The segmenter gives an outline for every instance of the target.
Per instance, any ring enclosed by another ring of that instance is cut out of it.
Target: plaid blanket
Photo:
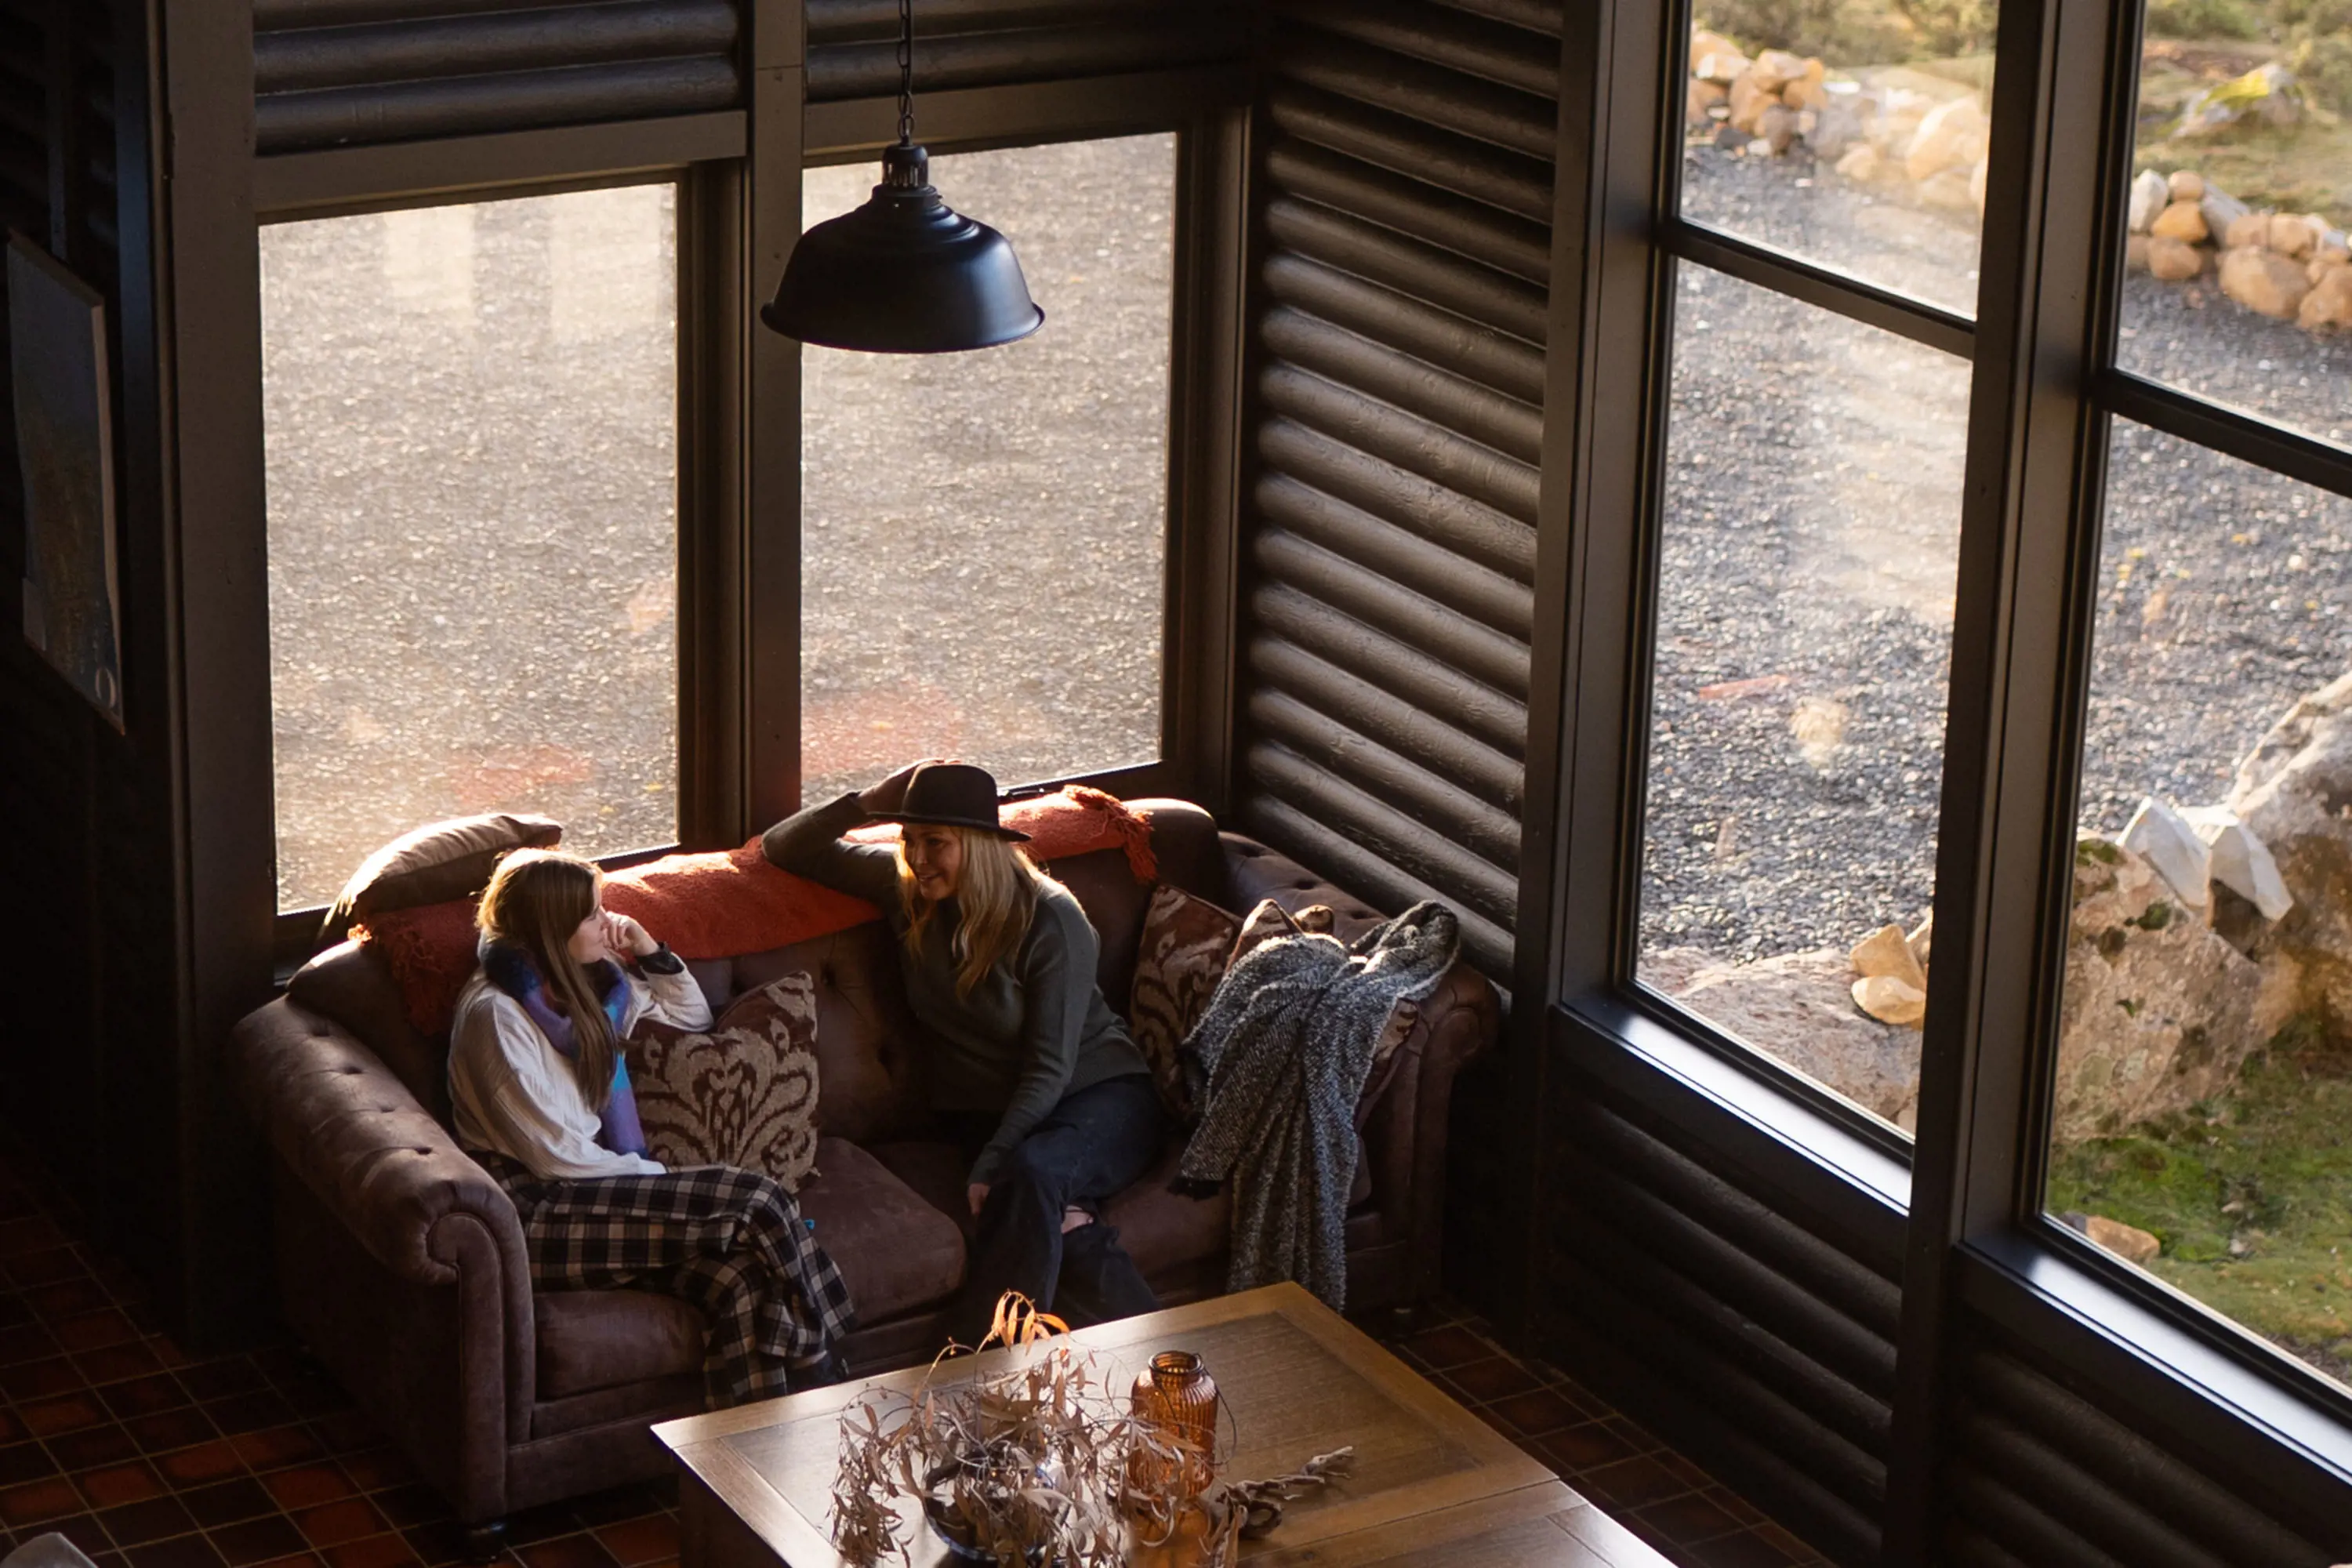
[[[789,1194],[765,1175],[728,1166],[686,1166],[660,1174],[553,1181],[539,1179],[518,1163],[494,1152],[471,1152],[514,1201],[522,1224],[534,1287],[559,1289],[645,1285],[680,1297],[702,1311],[709,1324],[704,1371],[707,1400],[712,1409],[784,1394],[789,1386],[826,1381],[833,1345],[855,1325],[854,1308],[836,1265],[816,1242]]]

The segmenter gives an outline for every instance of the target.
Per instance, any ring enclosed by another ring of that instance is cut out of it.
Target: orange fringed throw
[[[673,855],[608,875],[604,905],[636,920],[686,959],[713,959],[766,951],[843,931],[879,916],[871,904],[783,871],[766,861],[758,838],[731,851]],[[353,931],[356,939],[381,951],[402,990],[409,1022],[428,1037],[448,1029],[458,995],[476,964],[475,900],[463,900],[379,914]],[[1005,825],[1030,834],[1029,851],[1045,861],[1113,848],[1124,850],[1131,871],[1141,883],[1157,879],[1150,825],[1110,795],[1083,786],[1068,786],[1054,795],[1007,804],[1001,812]],[[888,843],[898,830],[891,824],[860,828],[852,837]]]

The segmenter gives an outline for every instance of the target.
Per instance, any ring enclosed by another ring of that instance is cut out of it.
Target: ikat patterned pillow
[[[1189,1125],[1194,1115],[1176,1054],[1222,980],[1242,922],[1235,915],[1170,884],[1160,883],[1153,891],[1143,923],[1129,1014],[1130,1034],[1150,1069],[1163,1104],[1171,1116]]]
[[[627,1046],[629,1069],[651,1157],[667,1165],[724,1164],[762,1173],[794,1193],[813,1171],[817,1142],[818,1070],[814,981],[805,972],[795,972],[737,998],[707,1033],[692,1033],[655,1022],[641,1024]]]

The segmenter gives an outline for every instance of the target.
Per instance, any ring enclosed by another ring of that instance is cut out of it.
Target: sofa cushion
[[[1229,1245],[1231,1202],[1223,1189],[1207,1199],[1182,1195],[1168,1190],[1182,1156],[1183,1141],[1172,1139],[1161,1158],[1145,1176],[1112,1199],[1103,1218],[1118,1231],[1120,1242],[1148,1279],[1225,1253]]]
[[[705,1322],[700,1313],[687,1302],[668,1295],[641,1289],[548,1290],[534,1295],[538,1397],[543,1401],[566,1398],[593,1391],[701,1371],[705,1352]]]
[[[965,1260],[964,1237],[955,1221],[914,1191],[868,1152],[841,1138],[823,1138],[818,1142],[816,1170],[797,1196],[803,1215],[815,1222],[814,1237],[839,1266],[859,1323],[873,1324],[948,1299],[962,1283]]]
[[[1225,1254],[1230,1241],[1231,1201],[1224,1188],[1206,1198],[1189,1197],[1170,1190],[1181,1159],[1184,1142],[1173,1139],[1159,1162],[1146,1175],[1112,1199],[1103,1218],[1119,1231],[1119,1240],[1149,1280]],[[1369,1160],[1360,1156],[1349,1197],[1350,1216],[1364,1211],[1371,1194]],[[1351,1217],[1350,1246],[1355,1244]]]
[[[968,1244],[977,1228],[966,1198],[969,1163],[953,1144],[940,1141],[908,1140],[873,1145],[869,1152],[897,1177],[930,1206],[955,1222]]]
[[[1171,883],[1216,903],[1235,907],[1225,896],[1224,854],[1215,819],[1200,805],[1182,800],[1153,797],[1128,800],[1128,808],[1150,826],[1159,883]]]
[[[1116,1005],[1128,998],[1132,983],[1136,955],[1149,900],[1156,884],[1135,880],[1123,852],[1102,851],[1054,861],[1046,869],[1077,899],[1098,939],[1097,981],[1107,999]]]
[[[725,1164],[761,1173],[797,1192],[815,1158],[819,1089],[812,977],[796,971],[735,999],[706,1031],[691,1031],[652,1019],[641,1022],[627,1045],[628,1066],[650,1155],[667,1165]]]

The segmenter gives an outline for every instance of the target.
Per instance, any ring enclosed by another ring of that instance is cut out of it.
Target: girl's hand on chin
[[[635,918],[607,910],[604,914],[605,929],[604,935],[607,947],[615,957],[625,954],[643,958],[657,951],[659,944]]]

